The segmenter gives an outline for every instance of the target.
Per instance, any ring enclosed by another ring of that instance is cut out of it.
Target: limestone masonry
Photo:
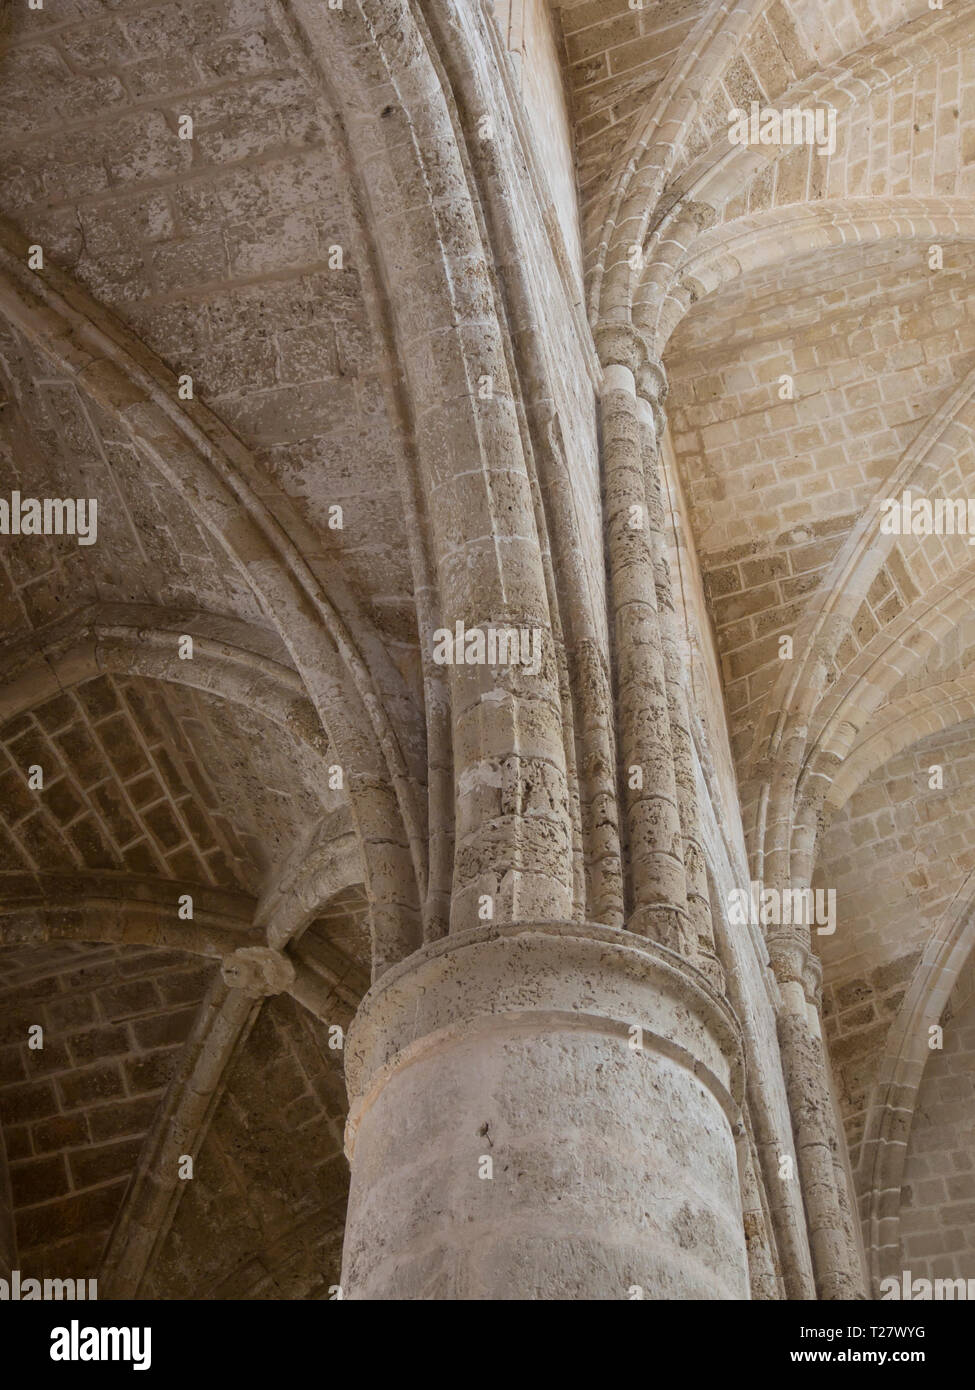
[[[150,1367],[149,1327],[98,1330],[99,1300],[956,1300],[975,1293],[975,0],[0,0],[0,1301],[68,1300],[54,1360],[123,1358]]]

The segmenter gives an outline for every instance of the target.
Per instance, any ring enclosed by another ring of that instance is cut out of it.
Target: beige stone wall
[[[952,383],[961,382],[972,363],[975,340],[967,307],[973,260],[968,252],[929,285],[921,254],[913,261],[918,277],[905,283],[905,264],[888,265],[886,254],[869,271],[838,256],[828,292],[817,286],[822,271],[812,264],[785,288],[768,272],[754,283],[725,291],[720,304],[686,318],[673,342],[671,414],[675,451],[686,485],[707,575],[737,749],[749,747],[756,705],[781,671],[779,636],[794,634],[811,594],[818,588],[848,533]],[[876,577],[840,658],[848,661],[885,625],[965,558],[962,542],[936,536],[900,546]],[[970,441],[964,453],[939,470],[936,496],[950,496],[967,485]],[[793,400],[779,399],[783,375],[792,379]]]
[[[972,1250],[975,1243],[975,1025],[975,1000],[971,996],[954,999],[944,1020],[944,1047],[931,1053],[920,1090],[905,1164],[900,1217],[902,1266],[916,1278],[972,1278]]]
[[[575,174],[574,141],[557,23],[546,0],[496,0],[494,8],[505,46],[514,63],[520,95],[525,107],[536,152],[548,180],[572,266],[582,280],[582,262]]]
[[[203,968],[190,957],[172,952],[126,951],[63,944],[46,948],[10,948],[3,950],[3,1047],[0,1056],[0,1103],[21,1266],[34,1277],[94,1278],[146,1134],[174,1068],[176,1056],[191,1027],[212,968]],[[28,1030],[38,1024],[43,1030],[40,1049],[28,1045]]]

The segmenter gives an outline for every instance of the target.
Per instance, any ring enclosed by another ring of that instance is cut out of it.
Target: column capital
[[[604,369],[615,366],[625,367],[634,376],[637,394],[656,408],[661,406],[669,391],[669,384],[664,366],[651,351],[645,333],[632,322],[604,321],[595,326],[594,336],[600,361]]]
[[[636,388],[639,399],[646,403],[652,418],[655,440],[658,445],[666,429],[666,416],[662,405],[669,391],[669,383],[662,363],[654,359],[647,359],[640,368],[636,377]]]
[[[603,320],[594,329],[594,338],[601,364],[605,368],[618,365],[626,367],[636,378],[650,360],[646,337],[632,322],[616,322]]]
[[[801,926],[784,926],[773,929],[766,937],[770,960],[776,978],[780,985],[797,984],[801,987],[806,1001],[818,1008],[821,1000],[822,968],[820,960],[812,948],[808,929]]]

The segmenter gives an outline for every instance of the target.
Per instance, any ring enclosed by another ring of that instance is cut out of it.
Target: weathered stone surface
[[[906,492],[966,509],[974,475],[975,9],[916,0],[787,0],[731,5],[694,0],[289,0],[51,0],[0,6],[0,1269],[99,1279],[117,1297],[362,1298],[858,1298],[889,1269],[965,1278],[975,1251],[970,1065],[975,679],[970,547],[963,527],[884,529],[886,502]],[[751,106],[835,116],[830,144],[733,142],[729,112]],[[777,908],[808,893],[829,920],[797,921]],[[752,917],[765,889],[777,915]]]

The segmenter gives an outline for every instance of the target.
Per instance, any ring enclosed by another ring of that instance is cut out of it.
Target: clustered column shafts
[[[749,1128],[744,1122],[736,1136],[743,1222],[749,1253],[749,1270],[751,1297],[756,1300],[773,1300],[781,1296],[781,1279],[776,1267],[772,1246],[772,1222],[760,1176],[759,1157]]]
[[[695,962],[719,993],[724,991],[724,973],[716,953],[705,856],[701,841],[701,813],[698,798],[689,709],[682,673],[676,614],[667,549],[663,476],[659,446],[665,424],[660,403],[666,393],[666,381],[662,366],[653,364],[640,373],[638,384],[643,402],[649,403],[644,412],[644,450],[646,507],[662,646],[678,810],[681,825],[687,908],[695,945]]]
[[[662,637],[655,588],[651,539],[645,520],[644,429],[635,381],[644,351],[634,331],[621,329],[604,336],[600,345],[605,367],[600,403],[611,611],[615,633],[619,735],[628,844],[629,930],[656,940],[687,957],[695,955],[693,930],[688,916],[681,827],[674,768]]]
[[[850,1300],[864,1297],[864,1273],[844,1175],[837,1162],[838,1137],[820,1030],[817,994],[819,966],[812,953],[808,928],[792,926],[769,935],[770,959],[781,989],[782,1003],[778,1017],[778,1035],[795,1138],[796,1153],[818,1295],[821,1300]]]
[[[659,450],[666,382],[662,367],[647,360],[642,342],[634,331],[616,326],[602,335],[600,346],[605,369],[601,406],[611,606],[615,634],[619,731],[628,835],[630,928],[672,947],[692,961],[720,993],[724,990],[724,974],[716,953],[701,827],[688,703],[683,678],[672,583],[668,564],[664,486]],[[856,1298],[862,1295],[862,1271],[842,1172],[836,1163],[837,1135],[818,1028],[815,997],[807,987],[809,953],[804,951],[798,977],[776,970],[783,987],[780,1039],[819,1297],[826,1299]],[[772,1267],[758,1272],[758,1288],[772,1289]],[[635,767],[643,771],[642,783],[630,775]]]

